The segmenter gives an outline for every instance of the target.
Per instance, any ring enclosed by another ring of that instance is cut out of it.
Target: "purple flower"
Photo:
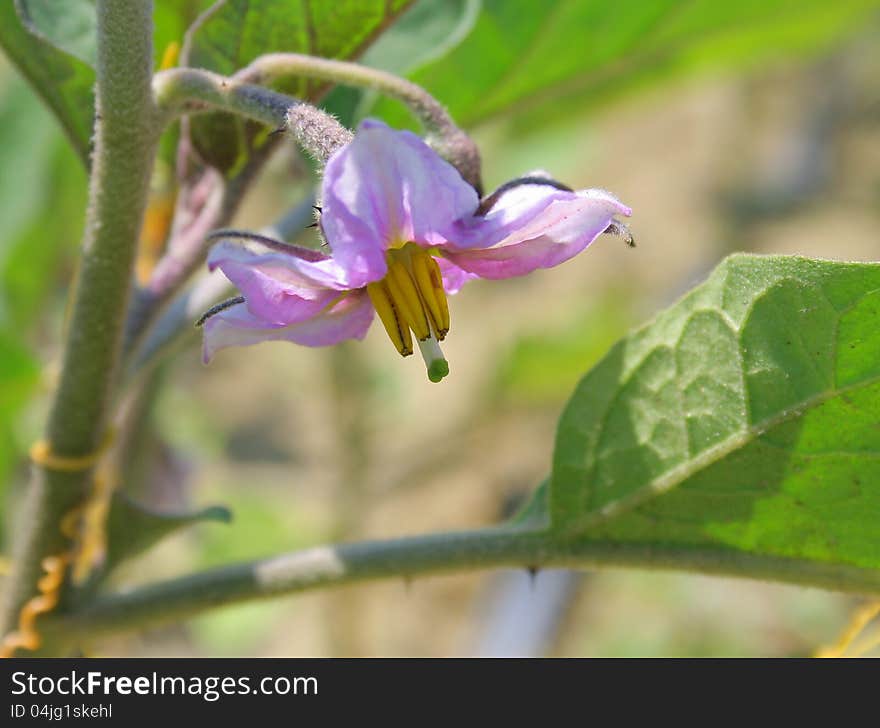
[[[309,346],[331,345],[347,339],[363,339],[376,312],[399,354],[413,354],[412,338],[414,334],[432,381],[440,381],[449,371],[439,345],[451,328],[446,294],[456,293],[466,281],[475,278],[498,279],[521,275],[564,262],[588,246],[599,234],[626,229],[613,218],[617,214],[629,216],[632,211],[609,193],[598,189],[573,191],[540,176],[527,177],[504,186],[482,201],[454,168],[411,132],[393,130],[378,121],[363,121],[352,142],[335,153],[327,163],[322,186],[321,227],[333,257],[327,257],[310,250],[275,243],[261,253],[227,239],[214,246],[208,260],[211,269],[218,268],[241,290],[243,301],[219,311],[205,322],[204,361],[221,348],[270,340],[286,340]]]

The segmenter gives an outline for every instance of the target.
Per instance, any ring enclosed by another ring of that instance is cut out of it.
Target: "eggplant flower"
[[[320,224],[331,255],[246,234],[231,233],[212,248],[208,262],[211,269],[219,268],[243,295],[212,310],[204,321],[204,358],[206,362],[221,348],[254,344],[266,340],[286,340],[309,346],[327,346],[349,339],[363,339],[376,313],[396,350],[404,357],[413,353],[413,336],[425,361],[430,381],[440,381],[450,370],[439,345],[451,330],[447,294],[455,294],[470,278],[502,279],[561,264],[584,249],[604,231],[629,235],[614,215],[630,216],[631,210],[606,191],[594,189],[574,191],[542,176],[530,176],[508,183],[482,201],[455,169],[412,132],[394,130],[379,121],[363,121],[352,141],[328,159],[323,179]],[[234,240],[237,236],[264,244],[261,252]]]

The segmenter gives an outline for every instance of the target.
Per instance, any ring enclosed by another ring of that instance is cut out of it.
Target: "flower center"
[[[413,354],[412,337],[414,333],[426,364],[431,381],[439,381],[448,374],[449,369],[438,343],[444,339],[450,328],[449,310],[439,265],[428,252],[411,241],[400,247],[389,250],[387,254],[388,272],[382,280],[367,285],[367,291],[388,335],[395,347],[403,357]]]

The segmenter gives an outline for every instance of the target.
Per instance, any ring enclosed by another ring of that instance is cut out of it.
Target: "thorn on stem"
[[[539,570],[539,567],[533,565],[526,568],[528,574],[530,578],[531,586],[534,589]]]

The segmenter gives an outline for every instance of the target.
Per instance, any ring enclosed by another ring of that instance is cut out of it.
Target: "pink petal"
[[[465,182],[455,168],[441,158],[416,135],[408,131],[396,131],[378,121],[367,120],[362,122],[352,142],[334,154],[328,162],[323,178],[321,226],[334,257],[346,271],[348,286],[355,288],[384,277],[386,270],[385,251],[392,245],[409,241],[430,245],[446,243],[455,220],[475,212],[478,202],[477,195],[471,186]]]
[[[212,248],[208,259],[209,269],[220,268],[229,280],[241,291],[252,314],[266,323],[283,325],[305,320],[316,315],[339,296],[339,292],[346,289],[343,280],[345,274],[333,260],[307,261],[294,256],[275,252],[258,254],[238,244],[222,241]]]
[[[616,214],[629,215],[631,210],[605,190],[586,190],[570,192],[543,185],[524,185],[505,193],[486,216],[461,220],[459,239],[453,244],[443,246],[445,256],[463,270],[484,278],[497,279],[527,274],[535,269],[552,267],[569,259],[584,249],[606,230]]]
[[[283,326],[269,324],[249,311],[245,305],[234,306],[209,318],[204,325],[203,360],[207,364],[218,350],[233,346],[248,346],[265,341],[284,340],[311,347],[331,346],[349,339],[363,339],[373,319],[374,309],[367,295],[361,291],[349,294],[333,307],[307,320]]]

